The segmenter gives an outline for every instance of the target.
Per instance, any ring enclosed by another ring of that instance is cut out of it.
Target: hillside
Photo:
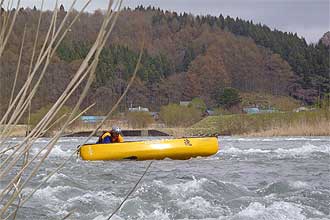
[[[108,111],[123,91],[136,64],[140,45],[144,35],[146,43],[141,67],[138,73],[138,78],[119,109],[124,110],[131,106],[143,106],[148,107],[152,110],[159,110],[160,106],[173,102],[190,99],[199,96],[211,107],[217,105],[216,98],[219,92],[225,87],[232,87],[244,92],[260,92],[273,95],[290,96],[310,104],[329,91],[330,84],[328,76],[329,62],[329,48],[321,44],[315,45],[308,45],[304,39],[300,39],[297,35],[276,30],[272,31],[266,26],[228,17],[196,16],[188,14],[179,14],[149,7],[145,8],[141,6],[133,10],[127,8],[122,11],[114,31],[101,56],[97,71],[96,79],[90,92],[83,105],[86,106],[96,101],[96,113],[101,113]],[[72,74],[86,54],[96,36],[103,15],[100,10],[93,13],[84,13],[79,20],[73,27],[61,45],[49,68],[32,105],[33,111],[55,101],[71,78]],[[21,9],[11,37],[1,62],[0,77],[0,96],[1,100],[0,113],[4,110],[9,99],[15,73],[24,26],[27,24],[27,35],[24,50],[23,61],[18,81],[18,87],[23,83],[26,77],[33,45],[33,40],[39,14],[37,10]],[[50,19],[50,12],[45,12],[42,20],[40,38],[44,38]],[[65,12],[61,11],[58,18],[58,23],[65,17]],[[75,102],[80,91],[67,104]],[[42,48],[39,42],[38,49]]]
[[[328,32],[324,34],[322,38],[321,37],[320,42],[323,42],[321,43],[329,47],[330,45],[330,31],[328,31]]]

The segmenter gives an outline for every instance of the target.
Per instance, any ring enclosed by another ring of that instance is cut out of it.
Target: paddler
[[[110,131],[104,131],[101,136],[99,136],[98,144],[111,143],[120,143],[124,142],[124,138],[123,138],[121,129],[118,127],[112,127],[112,130]]]

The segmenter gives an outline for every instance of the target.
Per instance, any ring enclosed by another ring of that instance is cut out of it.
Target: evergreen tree
[[[241,102],[241,98],[238,91],[237,90],[233,88],[227,87],[222,90],[222,88],[219,92],[218,97],[218,103],[221,107],[222,106],[227,109],[236,105],[240,103]]]

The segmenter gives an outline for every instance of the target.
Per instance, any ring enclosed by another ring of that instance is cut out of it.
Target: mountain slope
[[[207,16],[202,17],[165,11],[158,9],[140,7],[135,10],[126,9],[122,12],[117,24],[100,58],[100,62],[98,66],[96,80],[84,103],[85,107],[92,102],[97,102],[96,110],[101,113],[109,110],[124,89],[134,69],[137,59],[140,45],[144,35],[146,44],[141,67],[138,73],[138,78],[120,108],[124,110],[129,106],[145,106],[157,111],[163,105],[200,96],[212,107],[217,105],[216,100],[217,93],[225,87],[233,87],[244,92],[263,92],[275,95],[290,95],[312,104],[318,97],[318,91],[322,95],[328,91],[329,85],[326,73],[327,48],[321,45],[307,45],[303,39],[299,39],[296,35],[271,30],[265,26],[258,25],[238,19]],[[48,70],[32,106],[34,110],[54,101],[59,95],[86,54],[96,36],[103,15],[99,10],[91,14],[85,12],[73,27],[61,45]],[[18,56],[20,41],[25,23],[27,24],[27,43],[24,48],[24,52],[22,68],[18,81],[18,85],[22,85],[26,77],[32,47],[33,39],[39,12],[34,10],[25,9],[20,12],[9,43],[1,62],[0,77],[0,97],[3,104],[8,102]],[[50,12],[45,12],[44,18],[41,25],[41,38],[45,36],[50,19]],[[67,104],[73,103],[77,98],[79,91]],[[58,22],[66,15],[62,11],[59,15]],[[2,105],[0,112],[7,105]]]

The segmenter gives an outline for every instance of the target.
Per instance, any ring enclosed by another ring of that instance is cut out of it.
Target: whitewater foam
[[[301,206],[292,203],[284,202],[275,202],[272,204],[268,206],[262,204],[257,202],[253,202],[255,203],[252,203],[246,208],[237,214],[236,213],[236,217],[239,217],[245,219],[257,219],[278,220],[305,220],[306,216],[303,215]]]
[[[65,186],[58,186],[54,187],[48,186],[47,187],[40,189],[37,190],[33,196],[41,199],[46,201],[50,201],[52,200],[57,201],[60,199],[57,199],[56,195],[60,192],[66,191],[70,191],[72,188],[73,187]]]
[[[203,219],[207,217],[213,217],[225,215],[228,211],[228,207],[225,208],[221,206],[215,206],[211,204],[211,202],[204,198],[200,196],[196,196],[186,200],[181,200],[177,201],[177,205],[180,210],[180,212],[189,213],[189,216],[192,216],[194,220],[195,219]]]
[[[258,141],[265,142],[284,141],[326,141],[330,142],[329,138],[327,137],[265,137],[254,137],[250,138],[242,137],[234,137],[236,136],[230,137],[221,137],[220,135],[219,140],[230,141],[251,142],[260,142]]]
[[[67,179],[68,177],[62,173],[56,173],[50,177],[48,181],[49,183],[53,183],[59,181],[61,181],[63,179]]]
[[[62,150],[61,145],[55,145],[50,154],[50,156],[61,157],[66,157],[71,155],[72,151],[69,150],[67,151]]]
[[[79,139],[75,138],[62,138],[58,140],[57,143],[78,143],[79,141]]]
[[[256,148],[242,149],[234,147],[224,148],[223,149],[219,151],[219,153],[224,154],[238,155],[247,154],[245,155],[254,154],[269,154],[270,156],[283,157],[289,156],[290,157],[297,157],[301,156],[308,157],[312,155],[314,153],[323,153],[329,155],[330,155],[330,145],[325,145],[317,146],[310,144],[312,143],[308,143],[300,147],[287,149],[282,148],[272,149],[262,149]]]
[[[71,155],[72,153],[72,151],[70,150],[67,151],[63,150],[61,145],[55,145],[52,149],[50,153],[49,154],[50,157],[67,157]],[[39,146],[37,147],[32,147],[31,151],[32,155],[36,155],[41,149],[41,147]],[[44,155],[46,153],[47,149],[43,149],[41,153],[41,155]],[[44,147],[44,146],[45,145],[41,146]]]
[[[293,181],[295,182],[291,182],[289,183],[290,187],[294,188],[295,189],[305,189],[310,187],[308,183],[300,181]]]
[[[109,216],[106,216],[102,214],[101,214],[97,216],[92,220],[108,220]],[[122,220],[124,219],[116,215],[115,215],[111,218],[114,220]]]
[[[48,143],[50,139],[40,138],[36,140],[35,143]]]
[[[297,148],[285,149],[279,148],[273,151],[276,153],[280,154],[284,154],[297,155],[297,156],[302,155],[308,155],[312,153],[325,153],[330,155],[330,145],[326,145],[316,146],[309,143]]]
[[[182,183],[173,184],[171,185],[165,184],[161,181],[155,180],[153,182],[160,187],[168,189],[171,194],[173,195],[177,195],[186,196],[190,194],[195,193],[201,190],[202,185],[206,183],[208,181],[206,178],[196,179],[193,175],[193,180],[184,182]]]

